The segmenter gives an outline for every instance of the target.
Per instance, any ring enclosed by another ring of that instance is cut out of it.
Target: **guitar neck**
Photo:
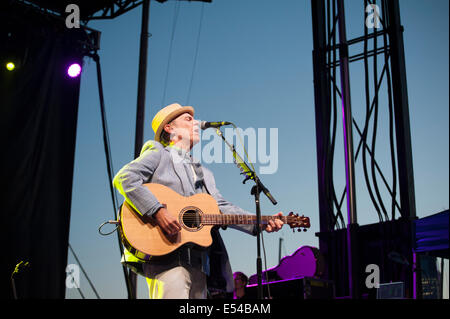
[[[202,220],[202,224],[209,225],[231,225],[242,224],[253,225],[257,223],[257,219],[256,215],[248,215],[214,214],[205,214],[201,216]],[[260,224],[265,225],[263,224],[268,224],[270,220],[274,220],[278,219],[283,221],[283,223],[289,223],[292,216],[261,216]]]

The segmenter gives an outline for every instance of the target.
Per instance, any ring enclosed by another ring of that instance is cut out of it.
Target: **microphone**
[[[226,121],[218,122],[211,122],[201,121],[200,123],[200,127],[203,131],[204,130],[211,127],[214,128],[218,128],[225,125],[229,125],[233,123],[229,122],[224,122]]]

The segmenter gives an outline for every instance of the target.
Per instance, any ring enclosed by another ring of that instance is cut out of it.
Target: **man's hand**
[[[269,220],[269,223],[266,225],[265,229],[268,233],[273,232],[279,231],[282,227],[284,223],[283,222],[281,219],[277,219],[273,220]],[[281,216],[284,214],[281,212],[278,213],[272,216]]]
[[[181,229],[181,227],[177,219],[172,216],[165,207],[161,207],[153,216],[157,223],[166,234],[170,236],[176,235]]]

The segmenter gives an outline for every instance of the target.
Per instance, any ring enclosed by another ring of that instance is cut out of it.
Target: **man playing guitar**
[[[164,206],[144,183],[154,183],[163,185],[183,196],[190,196],[201,193],[206,193],[212,196],[223,214],[254,215],[225,200],[217,189],[212,172],[193,161],[189,154],[192,148],[199,140],[199,122],[194,119],[194,108],[174,103],[160,110],[155,116],[152,122],[152,127],[155,133],[155,139],[145,143],[139,157],[122,168],[114,178],[113,184],[123,196],[128,207],[145,219],[150,221],[161,229],[168,242],[183,229],[177,217]],[[138,258],[126,248],[123,262],[141,266],[134,270],[145,276],[149,287],[150,298],[177,299],[203,299],[207,297],[207,287],[216,291],[233,292],[233,277],[226,249],[217,227],[211,229],[212,244],[207,248],[188,243],[165,255],[148,258]],[[282,228],[284,221],[280,218],[271,219],[263,226],[267,232],[274,232]],[[229,226],[256,236],[256,224]],[[274,216],[282,216],[281,212]]]

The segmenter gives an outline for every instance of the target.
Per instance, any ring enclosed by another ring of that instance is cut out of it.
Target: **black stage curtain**
[[[1,160],[0,173],[2,183],[1,200],[2,249],[1,254],[1,283],[2,295],[14,298],[11,275],[19,261],[29,262],[29,266],[14,275],[17,298],[64,298],[66,273],[73,173],[80,77],[73,79],[66,75],[66,64],[76,58],[81,64],[82,58],[80,40],[83,36],[80,29],[66,29],[64,20],[59,20],[31,9],[24,9],[22,5],[0,4],[0,52],[2,59],[0,75],[0,104]],[[12,72],[5,70],[4,60],[11,54],[19,60],[18,67]]]

